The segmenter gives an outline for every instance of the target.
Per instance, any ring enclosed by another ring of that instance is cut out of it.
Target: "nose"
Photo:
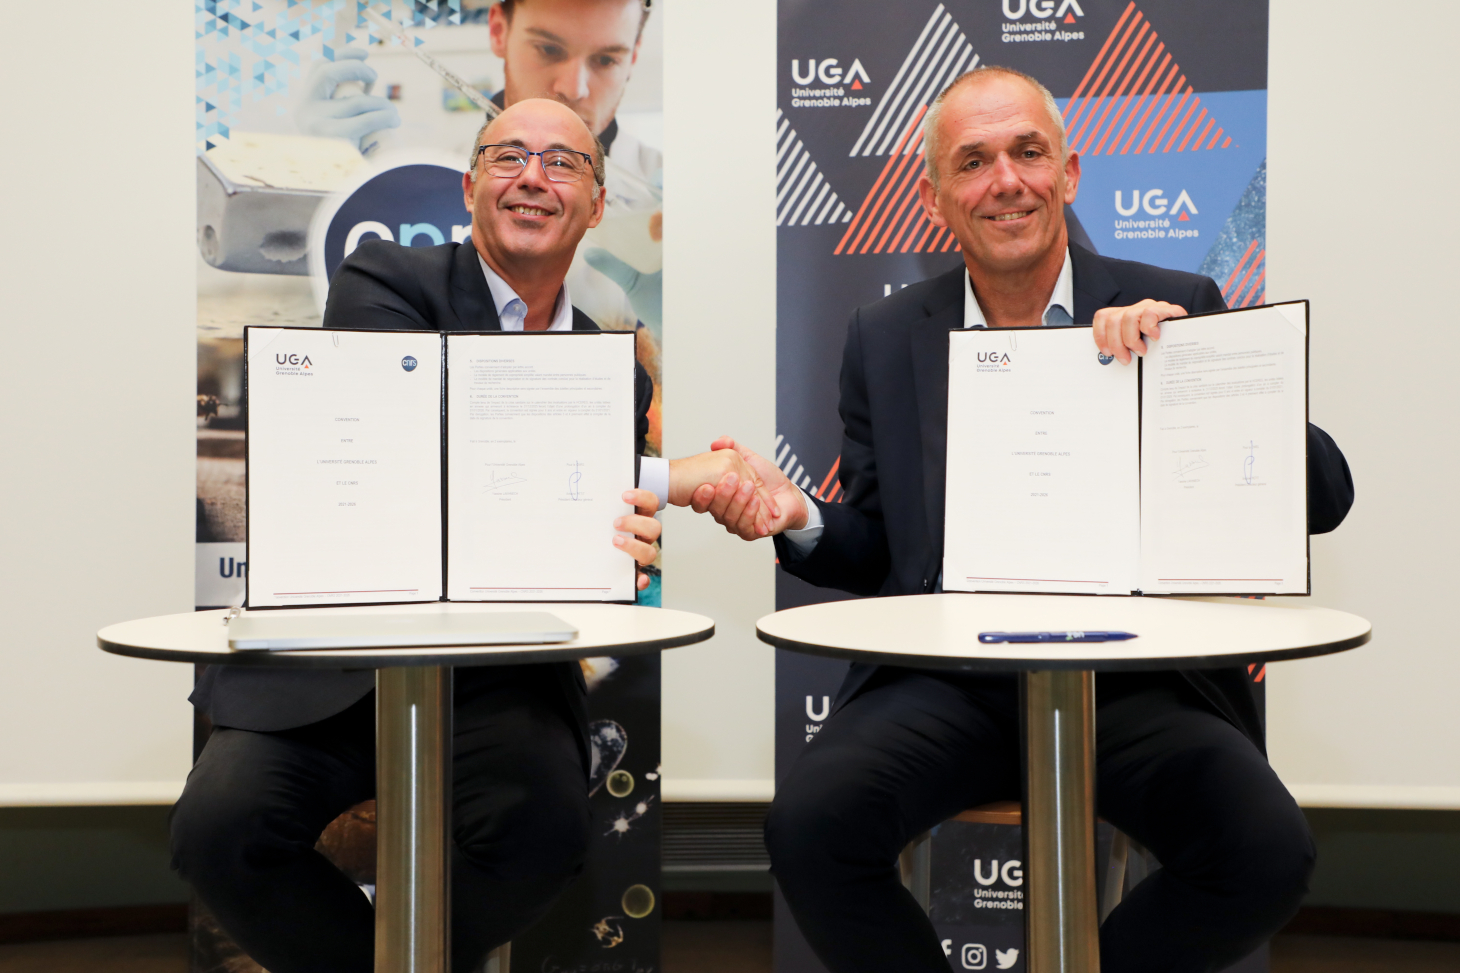
[[[528,163],[514,180],[514,187],[523,188],[539,191],[548,191],[548,180],[541,154],[535,154],[528,157]]]
[[[1011,158],[1006,153],[1000,153],[993,162],[992,187],[993,192],[998,195],[1011,195],[1018,194],[1023,188],[1022,180]]]
[[[566,103],[571,104],[585,100],[589,94],[589,68],[584,58],[575,58],[563,62],[555,73],[552,83],[552,94]]]

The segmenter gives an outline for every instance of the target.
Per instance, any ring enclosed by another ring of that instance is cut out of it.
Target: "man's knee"
[[[773,869],[783,885],[802,877],[827,879],[841,865],[877,853],[873,847],[893,824],[877,813],[860,789],[848,786],[828,787],[794,774],[777,792],[766,819],[764,834]]]
[[[586,861],[592,812],[586,791],[580,788],[519,788],[514,790],[498,787],[490,793],[489,807],[458,808],[458,822],[454,832],[459,851],[468,862],[502,880],[555,878],[565,884],[580,874]],[[631,830],[636,823],[629,821],[626,826]]]

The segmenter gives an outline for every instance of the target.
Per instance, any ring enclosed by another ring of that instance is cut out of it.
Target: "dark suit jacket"
[[[931,592],[941,571],[944,533],[949,331],[963,327],[965,269],[961,266],[854,311],[849,327],[840,379],[840,414],[845,425],[839,476],[846,494],[843,503],[817,501],[825,526],[817,546],[804,558],[781,536],[775,541],[782,568],[810,583],[863,595],[901,595]],[[1099,256],[1072,243],[1074,322],[1088,325],[1100,308],[1130,305],[1147,298],[1175,303],[1193,313],[1224,309],[1222,294],[1210,278]],[[1308,425],[1309,529],[1316,534],[1337,528],[1353,502],[1353,485],[1346,462],[1331,438],[1312,424]],[[1262,718],[1244,669],[1182,672],[1212,707],[1263,747]],[[838,706],[854,695],[877,667],[854,664],[838,696]]]
[[[374,239],[363,243],[341,264],[332,281],[322,326],[341,329],[412,329],[447,332],[499,331],[499,318],[475,250],[471,243],[412,248]],[[365,696],[375,686],[374,670],[285,672],[261,668],[216,666],[208,667],[189,699],[217,725],[272,732],[305,725],[333,716]],[[587,756],[586,690],[580,666],[575,662],[553,664]],[[653,389],[646,371],[636,364],[636,463],[644,448]],[[576,306],[573,310],[573,331],[599,331],[598,326]],[[491,667],[459,670],[457,680],[490,679]]]

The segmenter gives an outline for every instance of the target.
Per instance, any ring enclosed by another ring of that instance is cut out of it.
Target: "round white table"
[[[109,653],[165,661],[303,669],[375,669],[377,690],[377,865],[375,967],[376,973],[445,973],[449,968],[449,795],[451,776],[452,667],[572,661],[590,656],[645,654],[707,640],[715,633],[711,619],[685,612],[625,605],[540,603],[524,604],[433,603],[413,605],[270,610],[270,618],[332,614],[424,615],[547,610],[578,628],[577,639],[554,644],[381,648],[345,650],[232,651],[227,645],[226,609],[148,618],[108,626],[98,632],[98,646]],[[506,973],[506,953],[493,956],[500,973]]]
[[[1095,855],[1095,672],[1216,668],[1303,658],[1349,650],[1370,641],[1370,623],[1357,616],[1288,599],[1157,598],[1048,595],[945,593],[832,602],[781,611],[758,620],[760,639],[783,649],[859,662],[962,671],[1019,672],[1025,772],[1023,821],[1027,848],[1026,953],[1029,973],[1099,973],[1099,953]],[[1125,631],[1138,636],[1125,641],[1094,642],[980,643],[980,632],[1034,632]]]

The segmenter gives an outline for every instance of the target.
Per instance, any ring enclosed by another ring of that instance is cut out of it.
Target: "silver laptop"
[[[551,613],[536,611],[448,614],[426,613],[290,616],[261,611],[244,613],[229,623],[228,643],[233,650],[274,650],[394,648],[435,646],[562,643],[576,638],[579,630]]]

